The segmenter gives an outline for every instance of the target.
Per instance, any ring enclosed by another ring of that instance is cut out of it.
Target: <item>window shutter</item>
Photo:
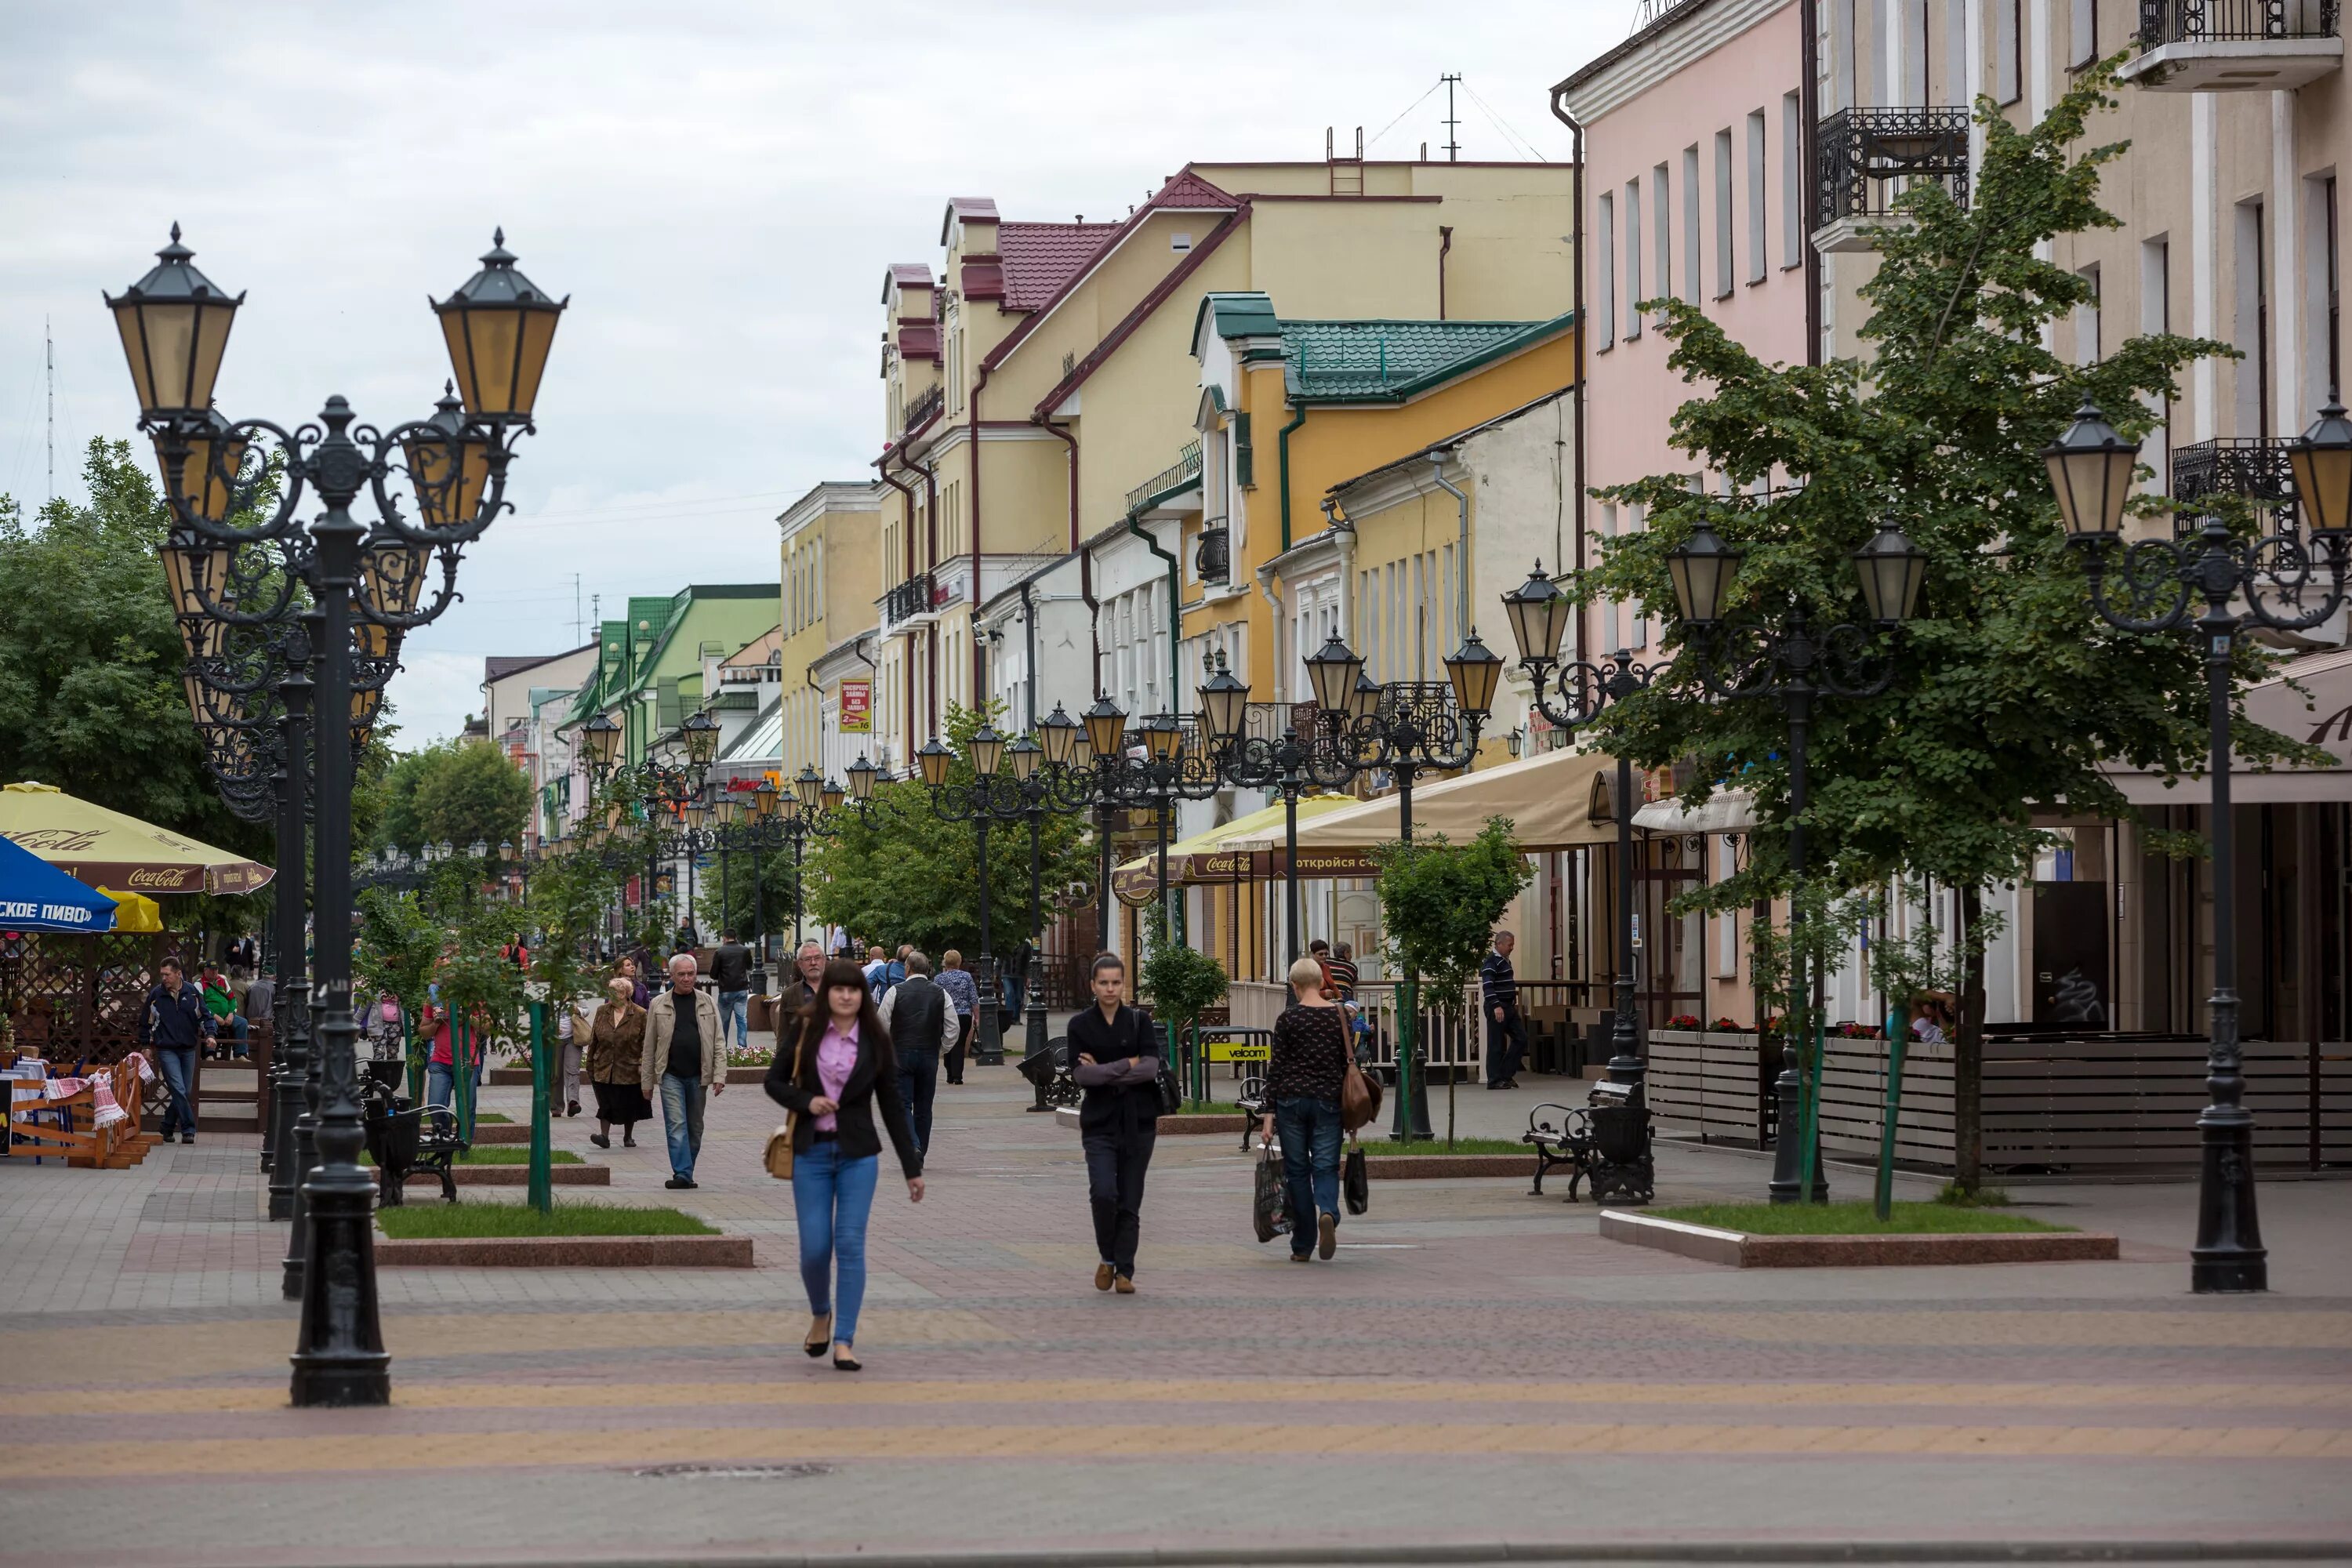
[[[1236,483],[1244,487],[1254,487],[1254,451],[1251,428],[1251,415],[1245,412],[1234,415],[1234,461]]]

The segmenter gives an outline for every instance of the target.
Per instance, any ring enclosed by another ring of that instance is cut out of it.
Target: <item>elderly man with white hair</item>
[[[647,1008],[647,1037],[641,1068],[641,1082],[650,1099],[658,1091],[673,1175],[665,1185],[673,1190],[695,1188],[695,1163],[702,1139],[705,1095],[724,1092],[726,1072],[725,1049],[715,1000],[697,987],[698,965],[693,954],[682,952],[671,957],[667,968],[669,985],[652,998]]]

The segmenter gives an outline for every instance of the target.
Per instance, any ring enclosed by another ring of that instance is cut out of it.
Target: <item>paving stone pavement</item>
[[[378,1277],[396,1394],[388,1411],[292,1411],[284,1396],[296,1312],[278,1293],[286,1226],[268,1222],[250,1137],[161,1148],[130,1172],[0,1166],[0,1563],[188,1563],[870,1561],[1000,1553],[999,1561],[1225,1560],[1524,1560],[1540,1543],[1689,1554],[1886,1552],[1934,1542],[1969,1557],[2027,1545],[2352,1555],[2352,1194],[2341,1183],[2273,1181],[2262,1193],[2275,1289],[2263,1299],[2193,1298],[2185,1289],[2194,1193],[2184,1184],[2018,1188],[2038,1214],[2124,1236],[2121,1262],[1958,1268],[1736,1271],[1601,1240],[1592,1206],[1530,1197],[1518,1178],[1378,1184],[1333,1262],[1298,1268],[1249,1237],[1250,1162],[1227,1138],[1164,1137],[1150,1178],[1137,1296],[1097,1295],[1076,1133],[1024,1110],[1026,1086],[1008,1068],[971,1068],[966,1087],[941,1089],[926,1202],[913,1206],[887,1172],[874,1215],[863,1373],[847,1377],[796,1353],[805,1326],[788,1190],[760,1173],[759,1150],[778,1112],[752,1085],[713,1101],[697,1192],[670,1194],[657,1126],[634,1150],[588,1145],[589,1118],[558,1120],[555,1142],[614,1171],[609,1203],[676,1203],[756,1242],[754,1269],[386,1269]],[[1661,1155],[1662,1203],[1759,1195],[1768,1166],[1752,1154],[1671,1143]],[[1572,1087],[1534,1079],[1516,1095],[1463,1090],[1455,1112],[1465,1135],[1510,1135],[1533,1104]],[[527,1116],[527,1090],[489,1089],[484,1107]],[[467,1202],[519,1202],[520,1190],[468,1189]]]

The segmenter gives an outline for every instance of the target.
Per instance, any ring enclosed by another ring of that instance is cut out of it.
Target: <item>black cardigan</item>
[[[895,1050],[889,1048],[887,1036],[878,1043],[863,1028],[857,1041],[857,1060],[843,1089],[835,1114],[838,1152],[845,1160],[879,1154],[880,1140],[874,1126],[873,1110],[878,1102],[884,1123],[905,1175],[910,1180],[922,1174],[922,1156],[917,1149],[898,1083]],[[814,1142],[814,1117],[809,1113],[809,1102],[824,1092],[817,1067],[818,1047],[828,1020],[821,1020],[805,1031],[805,1047],[799,1049],[800,1071],[796,1079],[792,1070],[795,1050],[781,1044],[763,1083],[770,1098],[797,1114],[793,1141],[795,1156],[807,1153]]]
[[[1098,1065],[1138,1057],[1160,1057],[1165,1047],[1149,1011],[1122,1004],[1112,1021],[1105,1022],[1098,1005],[1091,1004],[1071,1018],[1065,1034],[1074,1077],[1079,1055],[1091,1056]],[[1085,1088],[1079,1112],[1082,1129],[1108,1125],[1118,1121],[1156,1128],[1160,1104],[1156,1084],[1148,1080],[1123,1086],[1099,1086]]]

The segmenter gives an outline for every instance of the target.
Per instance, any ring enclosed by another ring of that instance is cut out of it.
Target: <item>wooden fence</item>
[[[15,1027],[17,1048],[50,1059],[62,1074],[82,1061],[93,1067],[113,1064],[136,1045],[141,1008],[163,956],[181,954],[188,940],[183,932],[93,934],[13,933],[0,936],[0,1011]]]
[[[1985,1167],[1990,1173],[2109,1175],[2193,1166],[2199,1157],[2198,1114],[2206,1103],[2206,1043],[2200,1038],[2120,1037],[2074,1040],[1987,1040],[1981,1099]],[[2254,1148],[2261,1166],[2311,1169],[2352,1163],[2352,1045],[2252,1042],[2244,1045],[2245,1103],[2255,1118]],[[1650,1036],[1649,1100],[1655,1113],[1713,1140],[1759,1144],[1759,1085],[1769,1080],[1753,1036],[1656,1031]],[[1874,1159],[1882,1131],[1887,1048],[1883,1040],[1832,1038],[1822,1069],[1822,1142],[1831,1154]],[[1918,1042],[1907,1053],[1895,1146],[1898,1161],[1933,1173],[1953,1170],[1953,1047]]]

